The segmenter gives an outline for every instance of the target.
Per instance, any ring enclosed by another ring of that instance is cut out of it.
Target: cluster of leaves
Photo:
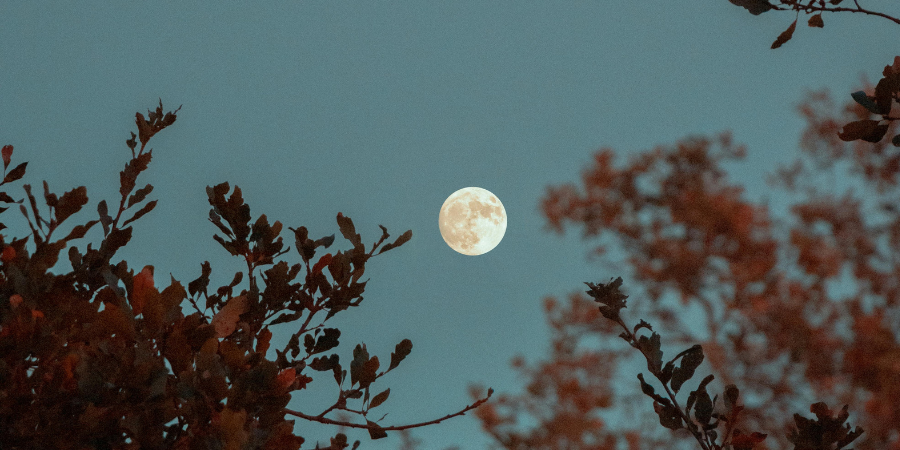
[[[772,49],[777,49],[790,40],[795,32],[800,13],[802,12],[809,16],[807,23],[809,27],[824,28],[823,12],[848,12],[881,17],[896,23],[900,25],[900,19],[881,12],[867,9],[860,6],[858,2],[853,1],[855,7],[839,6],[845,0],[780,0],[776,3],[766,0],[728,0],[733,4],[744,8],[754,15],[759,15],[772,10],[780,10],[795,11],[797,17],[776,39],[771,46]]]
[[[705,387],[714,379],[713,375],[706,376],[695,390],[691,391],[683,408],[679,404],[676,397],[685,382],[691,379],[704,359],[702,345],[695,345],[681,352],[663,365],[663,353],[659,334],[654,332],[650,324],[642,320],[632,328],[627,327],[620,314],[622,309],[626,307],[626,296],[621,291],[622,279],[618,278],[606,284],[586,283],[591,290],[585,292],[598,303],[601,314],[607,319],[617,324],[624,330],[619,336],[640,352],[646,360],[649,371],[661,384],[667,396],[657,394],[653,386],[645,380],[641,372],[637,376],[643,393],[653,400],[654,409],[662,426],[672,430],[686,429],[695,438],[704,450],[718,450],[732,448],[736,450],[752,450],[766,439],[767,434],[757,432],[747,433],[737,427],[743,406],[738,404],[740,390],[733,384],[728,384],[723,391],[724,408],[718,409],[718,395],[711,398]],[[795,414],[796,428],[792,430],[788,438],[796,450],[841,449],[863,434],[860,426],[851,431],[849,424],[842,428],[849,415],[846,404],[836,418],[823,402],[812,404],[810,409],[818,418],[814,421]],[[637,334],[642,328],[651,331],[650,337]],[[717,429],[723,421],[725,425],[723,434],[719,436]]]
[[[337,313],[360,305],[367,280],[360,282],[368,259],[410,241],[411,231],[382,246],[390,236],[383,226],[381,239],[367,252],[350,218],[337,213],[337,227],[354,248],[316,257],[317,249],[331,247],[335,235],[313,240],[305,227],[291,228],[302,263],[291,265],[274,259],[287,252],[281,239],[282,223],[270,224],[264,214],[253,222],[238,186],[231,192],[228,182],[207,188],[211,221],[225,236],[213,236],[229,253],[246,260],[249,289],[233,292],[245,274],[237,272],[230,283],[210,293],[210,262],[201,263],[201,276],[184,287],[173,278],[164,288],[155,286],[153,265],[131,270],[125,260],[110,264],[116,252],[132,239],[132,223],[153,209],[157,200],[142,204],[154,188],[149,184],[135,191],[137,177],[149,166],[152,150],[144,148],[153,135],[176,122],[176,111],[163,114],[162,102],[155,111],[135,115],[139,134],[126,141],[133,154],[120,175],[119,206],[113,218],[105,200],[98,203],[98,218],[76,226],[63,238],[53,241],[52,233],[89,202],[84,186],[56,196],[44,181],[44,195],[51,219],[43,219],[29,185],[24,185],[32,218],[23,201],[0,192],[1,202],[18,203],[31,228],[31,235],[8,242],[0,235],[0,436],[1,448],[139,448],[154,449],[223,448],[299,449],[305,439],[294,434],[294,420],[285,420],[286,414],[321,423],[367,429],[374,440],[390,431],[427,425],[462,414],[486,402],[485,398],[454,414],[427,423],[387,427],[367,418],[368,413],[388,400],[390,388],[370,396],[376,381],[392,370],[411,352],[412,343],[405,339],[396,346],[387,369],[381,371],[378,356],[370,356],[364,344],[355,346],[348,376],[337,354],[324,355],[339,345],[340,329],[323,327]],[[316,416],[285,408],[293,392],[304,389],[314,380],[306,370],[331,372],[340,392],[334,405]],[[104,233],[98,249],[89,243],[83,255],[74,245],[67,250],[72,271],[58,276],[48,272],[70,240],[81,238],[99,221]],[[272,339],[271,324],[303,321],[273,361],[266,358]],[[325,416],[334,410],[361,414],[366,424],[337,421]],[[26,162],[5,173],[2,186],[23,178]],[[348,448],[347,437],[340,433],[331,439],[331,449]],[[4,171],[11,164],[12,145],[3,147]],[[196,311],[185,316],[181,304],[187,299]],[[120,224],[123,214],[134,207],[138,209]],[[264,287],[258,286],[255,270],[259,268]],[[350,400],[362,402],[360,408],[347,406]],[[31,238],[34,252],[25,248]],[[305,278],[296,279],[305,266]]]
[[[885,66],[882,73],[883,77],[876,85],[874,89],[874,95],[870,96],[863,91],[857,91],[851,94],[852,98],[869,113],[881,116],[880,120],[873,120],[869,118],[854,121],[845,125],[839,136],[841,140],[848,141],[860,140],[876,144],[884,138],[893,121],[900,120],[900,56],[896,56],[892,65]],[[890,141],[894,147],[900,147],[900,133],[897,133]]]
[[[850,405],[866,432],[857,449],[899,448],[900,388],[898,325],[900,290],[900,210],[895,203],[900,191],[900,157],[887,138],[877,142],[841,140],[842,124],[871,117],[872,112],[859,102],[849,101],[836,108],[826,93],[814,92],[798,108],[807,125],[800,143],[801,155],[794,164],[779,168],[769,180],[777,196],[793,199],[788,220],[771,217],[770,206],[745,200],[741,186],[731,183],[723,165],[742,159],[746,151],[725,133],[715,139],[693,138],[636,155],[623,167],[615,167],[613,149],[601,149],[582,176],[581,187],[570,184],[550,188],[541,205],[549,226],[561,234],[567,221],[583,227],[583,238],[600,237],[593,254],[615,271],[627,264],[649,301],[638,304],[638,316],[658,319],[658,325],[678,343],[699,342],[712,372],[726,385],[739,385],[749,401],[740,414],[745,427],[770,435],[765,444],[769,449],[790,447],[780,431],[795,423],[790,418],[797,405],[817,400]],[[568,448],[620,448],[624,439],[629,448],[672,448],[647,426],[609,427],[601,418],[605,411],[631,408],[640,392],[619,394],[613,386],[618,366],[632,356],[609,344],[622,331],[583,295],[572,293],[565,304],[551,297],[544,300],[552,338],[550,356],[532,366],[515,357],[512,364],[528,378],[524,394],[503,395],[476,413],[486,432],[505,449],[553,446]],[[696,307],[700,318],[688,323],[681,318],[683,307]],[[840,192],[836,177],[854,184],[858,189]],[[899,120],[888,123],[887,136],[900,133]],[[609,247],[622,250],[624,261],[614,259]]]

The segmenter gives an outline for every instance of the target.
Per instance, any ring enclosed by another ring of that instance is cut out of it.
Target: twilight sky
[[[466,386],[477,382],[501,392],[518,391],[521,384],[508,362],[518,353],[533,361],[545,354],[548,339],[540,299],[585,290],[584,281],[602,282],[619,275],[586,260],[589,248],[576,228],[561,237],[544,230],[537,204],[547,186],[577,180],[596,149],[608,145],[624,156],[693,135],[732,130],[735,141],[748,145],[748,159],[730,167],[751,198],[762,199],[765,173],[794,158],[802,122],[793,109],[807,89],[829,88],[834,97],[847,99],[864,72],[873,81],[896,54],[897,26],[883,19],[849,14],[825,15],[825,29],[807,28],[803,17],[792,40],[776,51],[768,47],[795,17],[786,11],[754,16],[724,0],[696,2],[642,1],[406,2],[211,2],[203,6],[125,2],[0,2],[0,144],[15,145],[14,164],[29,160],[25,182],[39,187],[45,178],[57,194],[83,184],[91,201],[69,226],[95,218],[98,201],[118,199],[118,173],[131,153],[124,144],[134,127],[134,113],[155,107],[160,96],[167,111],[183,105],[175,125],[152,138],[153,162],[137,184],[153,183],[157,209],[136,223],[134,238],[113,262],[125,258],[133,269],[154,264],[157,284],[168,284],[169,272],[185,285],[199,275],[202,261],[212,263],[212,288],[228,283],[242,264],[214,242],[205,187],[227,181],[242,188],[254,218],[263,213],[289,227],[307,226],[313,238],[338,234],[332,251],[352,247],[341,237],[334,217],[339,211],[352,218],[368,247],[386,226],[393,239],[409,228],[414,236],[405,246],[369,260],[364,303],[329,322],[342,328],[338,352],[346,362],[360,341],[384,361],[402,338],[413,340],[412,355],[374,387],[391,389],[390,399],[378,408],[389,425],[431,420],[470,404]],[[502,200],[509,219],[501,245],[481,256],[464,256],[450,249],[439,236],[438,211],[448,195],[468,185],[488,189]],[[487,441],[470,415],[416,431],[427,448],[483,449]],[[311,390],[295,393],[290,407],[315,415],[333,402],[338,393],[330,373],[315,373]],[[297,422],[306,447],[327,443],[335,428]],[[396,449],[398,437],[369,442],[367,432],[352,430],[348,437],[363,440],[363,449]],[[4,216],[12,236],[24,236],[28,226],[14,208]],[[276,326],[272,345],[282,348],[294,324]],[[101,240],[98,224],[77,247]],[[292,264],[301,260],[294,249],[281,258]],[[24,197],[20,182],[9,191],[14,198]],[[293,234],[281,234],[293,248]],[[57,270],[70,269],[65,257]]]

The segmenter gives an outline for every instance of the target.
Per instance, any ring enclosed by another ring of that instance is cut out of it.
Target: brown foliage
[[[572,294],[564,306],[554,299],[544,300],[553,334],[553,353],[532,368],[515,358],[529,385],[522,395],[500,395],[498,401],[476,412],[483,427],[502,448],[673,448],[672,442],[662,441],[657,429],[639,425],[634,414],[626,426],[613,427],[599,419],[590,425],[561,416],[570,411],[596,418],[617,407],[628,409],[636,397],[613,389],[617,367],[630,363],[622,349],[608,343],[618,334],[647,358],[647,369],[672,394],[677,394],[702,359],[724,386],[739,386],[747,399],[740,412],[741,429],[760,433],[718,433],[738,448],[831,448],[854,432],[832,429],[833,445],[810,446],[810,430],[822,430],[847,420],[846,409],[834,420],[824,404],[847,404],[867,433],[855,443],[857,449],[900,449],[900,343],[897,338],[900,328],[900,259],[900,208],[896,207],[900,169],[900,155],[887,139],[861,139],[871,136],[839,134],[843,125],[900,107],[900,98],[889,80],[889,102],[876,100],[886,89],[876,89],[876,97],[855,97],[837,112],[825,93],[812,93],[799,109],[807,124],[797,162],[771,178],[772,187],[795,200],[790,209],[790,220],[778,220],[768,206],[745,200],[741,187],[729,181],[722,164],[741,159],[746,151],[725,133],[714,139],[694,138],[637,155],[620,168],[615,165],[612,149],[600,149],[578,186],[570,184],[549,188],[541,206],[549,227],[561,234],[567,222],[582,226],[584,238],[600,238],[595,254],[606,255],[609,246],[623,252],[634,284],[647,300],[638,305],[638,316],[658,319],[662,330],[678,344],[700,344],[681,353],[681,366],[663,364],[659,335],[638,336],[639,329],[653,330],[643,319],[632,331],[618,314],[625,297],[603,297],[618,290],[618,285],[591,285],[591,296],[607,298],[598,311],[585,296]],[[702,427],[708,423],[705,389],[694,390],[694,404],[682,409],[672,397],[656,395],[648,380],[640,383],[643,393],[654,398],[654,410],[658,425],[686,431],[709,448],[717,448]],[[811,409],[821,424],[791,414],[802,406],[816,402]],[[853,184],[851,191],[820,182],[827,174]],[[881,137],[898,133],[897,120],[879,122]],[[684,320],[674,311],[689,307],[701,312],[697,319]],[[577,410],[575,398],[594,399],[585,410]],[[900,66],[899,59],[883,73],[890,78]],[[700,415],[689,416],[690,406],[702,406]]]
[[[334,235],[311,241],[305,227],[292,228],[303,264],[274,260],[285,252],[280,221],[270,225],[264,214],[251,224],[250,210],[237,186],[230,195],[228,182],[207,188],[211,221],[225,236],[213,236],[229,253],[246,261],[249,289],[233,292],[244,276],[238,271],[230,284],[209,293],[210,262],[201,264],[201,276],[185,287],[173,278],[165,287],[155,285],[152,265],[136,273],[125,260],[110,264],[117,251],[131,241],[133,229],[129,224],[152,210],[157,200],[147,202],[120,224],[123,213],[143,202],[154,187],[150,184],[135,191],[137,177],[149,166],[152,151],[144,148],[153,135],[176,122],[175,112],[163,113],[162,102],[155,111],[135,115],[139,134],[126,141],[133,154],[120,175],[119,206],[113,218],[105,200],[98,203],[98,219],[74,226],[66,237],[53,241],[52,233],[89,202],[84,186],[56,196],[44,181],[44,195],[51,219],[44,219],[29,185],[24,185],[28,203],[0,192],[0,202],[18,203],[32,234],[7,243],[5,234],[0,237],[0,448],[117,449],[189,449],[210,448],[299,449],[305,439],[294,434],[294,420],[286,420],[287,415],[327,424],[368,429],[373,440],[385,436],[386,432],[433,424],[476,408],[488,399],[482,399],[454,414],[419,424],[384,426],[366,417],[368,412],[388,400],[389,389],[370,397],[370,388],[409,355],[413,344],[408,339],[398,343],[388,368],[381,371],[378,356],[369,356],[364,343],[356,346],[348,375],[337,354],[323,355],[339,345],[340,330],[323,326],[336,313],[360,305],[367,281],[359,282],[367,262],[390,235],[383,226],[381,239],[367,253],[349,217],[337,214],[338,227],[353,249],[328,253],[313,264],[316,250],[333,244]],[[316,416],[285,408],[294,393],[314,381],[310,371],[329,372],[339,388],[336,404]],[[71,240],[81,238],[99,221],[104,235],[97,249],[88,244],[84,255],[73,245],[67,252],[72,271],[58,276],[48,272]],[[273,337],[269,325],[299,320],[303,322],[272,361],[265,358]],[[2,148],[5,175],[1,186],[24,177],[27,162],[8,171],[14,147],[7,145]],[[365,424],[328,419],[331,411],[347,411],[364,417]],[[338,432],[328,449],[349,448],[346,436]],[[409,230],[378,253],[400,246],[412,237]],[[185,316],[181,304],[186,298],[195,311]],[[314,325],[312,318],[325,310],[326,316]],[[256,269],[260,270],[264,287],[258,285]],[[31,239],[34,251],[25,247]]]

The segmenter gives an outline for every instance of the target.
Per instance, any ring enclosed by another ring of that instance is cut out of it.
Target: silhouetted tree
[[[7,242],[5,233],[0,238],[0,448],[109,449],[299,449],[305,439],[294,434],[294,420],[285,420],[288,415],[326,424],[367,429],[374,440],[386,436],[386,432],[429,425],[459,415],[486,402],[486,397],[454,414],[426,422],[388,427],[368,415],[387,400],[391,389],[375,390],[374,384],[409,355],[413,344],[406,338],[397,345],[386,367],[360,343],[354,349],[348,372],[337,354],[324,355],[339,345],[340,329],[323,327],[337,313],[360,305],[367,280],[360,282],[368,259],[410,241],[410,230],[389,244],[387,229],[367,253],[350,217],[337,213],[337,226],[353,248],[315,258],[318,249],[332,246],[334,235],[313,240],[305,227],[291,228],[303,264],[274,260],[288,251],[281,239],[282,223],[270,224],[263,214],[253,223],[240,189],[224,183],[206,189],[211,207],[208,218],[223,234],[213,236],[230,254],[246,261],[249,288],[233,294],[245,273],[237,272],[230,283],[209,293],[210,262],[201,263],[201,275],[186,288],[174,278],[161,290],[155,286],[153,265],[136,272],[124,260],[111,264],[116,252],[132,239],[132,223],[155,208],[156,200],[142,203],[153,190],[152,184],[135,190],[138,175],[149,167],[152,149],[144,150],[152,136],[175,122],[177,110],[163,114],[162,102],[155,111],[135,114],[139,134],[126,141],[133,156],[120,174],[119,207],[111,214],[105,199],[97,204],[99,218],[74,226],[64,238],[52,240],[53,233],[89,202],[83,185],[58,196],[42,183],[48,214],[43,216],[29,184],[23,186],[28,199],[14,200],[7,192],[0,192],[0,202],[18,203],[32,234]],[[292,392],[304,389],[313,381],[312,372],[328,372],[338,387],[337,402],[317,415],[286,409]],[[75,245],[67,248],[72,272],[56,275],[49,272],[71,240],[80,239],[99,222],[104,236],[97,249],[88,244],[83,254]],[[272,343],[271,324],[302,321],[273,361],[265,357]],[[4,186],[24,177],[27,162],[8,170],[14,147],[3,146]],[[363,416],[364,424],[326,417],[331,412]],[[327,448],[340,450],[349,446],[345,434],[338,433]],[[195,311],[185,317],[181,306],[185,298]],[[258,268],[264,285],[256,282]],[[126,220],[122,214],[136,208]]]

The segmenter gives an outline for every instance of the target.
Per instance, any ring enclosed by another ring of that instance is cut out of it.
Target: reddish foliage
[[[612,149],[600,149],[578,186],[570,184],[549,188],[541,206],[549,227],[561,234],[567,222],[583,226],[584,238],[599,237],[596,254],[607,255],[610,244],[622,250],[631,269],[630,278],[647,300],[638,304],[638,315],[657,318],[666,334],[681,344],[700,341],[710,369],[723,384],[738,384],[749,398],[740,413],[743,428],[762,431],[758,434],[733,434],[733,444],[742,448],[790,448],[783,430],[796,425],[790,414],[797,404],[815,399],[849,406],[867,433],[854,446],[858,449],[900,448],[900,343],[897,338],[900,291],[900,207],[896,207],[900,168],[900,155],[888,138],[898,133],[898,121],[889,121],[873,144],[862,137],[851,142],[838,136],[844,123],[869,119],[874,113],[854,99],[836,112],[825,93],[812,93],[799,109],[807,124],[797,162],[772,178],[772,186],[794,195],[789,218],[773,218],[777,213],[744,197],[742,187],[730,182],[722,164],[740,160],[746,151],[725,133],[714,139],[694,138],[639,154],[620,167],[614,164]],[[594,417],[615,407],[630,408],[632,394],[612,395],[616,367],[627,362],[625,352],[613,345],[593,345],[589,342],[609,343],[620,331],[614,323],[621,320],[616,309],[597,307],[582,295],[573,294],[562,307],[555,299],[544,300],[553,334],[553,352],[531,369],[518,358],[513,363],[530,380],[523,395],[501,395],[497,404],[476,412],[485,430],[504,448],[614,448],[618,437],[628,436],[627,446],[644,448],[671,447],[671,442],[660,444],[659,429],[627,424],[611,428],[600,420],[591,426],[565,416]],[[656,401],[656,411],[666,427],[687,426],[672,417],[664,402]],[[632,345],[648,356],[656,344],[635,334]],[[683,321],[674,310],[698,306],[699,320]],[[842,185],[821,183],[829,173],[853,184],[854,190],[841,191]],[[648,357],[649,368],[668,381],[673,373],[666,374]],[[884,72],[888,78],[900,73],[900,58]],[[657,416],[645,403],[632,414]],[[898,92],[892,90],[894,111],[900,106]]]
[[[382,404],[388,396],[382,391],[368,407],[369,387],[399,365],[413,347],[408,339],[398,344],[389,369],[378,373],[378,358],[357,347],[351,365],[352,383],[336,355],[311,357],[338,346],[339,329],[322,329],[323,322],[338,312],[358,306],[367,282],[357,283],[367,261],[389,235],[384,227],[381,239],[367,254],[350,218],[339,214],[337,223],[354,248],[338,254],[342,265],[331,270],[333,282],[321,270],[334,261],[328,253],[310,270],[317,248],[331,246],[335,236],[309,240],[305,226],[294,230],[303,265],[273,260],[284,253],[280,221],[270,225],[264,214],[251,226],[250,210],[237,186],[230,196],[227,182],[208,188],[211,221],[225,236],[213,236],[227,251],[246,260],[249,289],[233,292],[244,276],[238,271],[230,284],[208,293],[210,264],[203,262],[200,277],[184,287],[174,279],[161,291],[154,285],[152,265],[136,273],[124,260],[112,265],[111,259],[132,237],[132,226],[125,226],[152,210],[157,200],[147,202],[121,223],[122,213],[144,201],[153,185],[134,191],[137,177],[147,168],[152,156],[144,147],[151,137],[177,120],[174,112],[163,113],[161,102],[158,110],[136,115],[138,134],[125,141],[133,154],[120,175],[119,206],[112,216],[105,200],[98,203],[99,219],[75,226],[64,238],[53,240],[54,231],[81,210],[88,200],[84,186],[56,196],[44,182],[44,197],[53,219],[42,218],[29,184],[24,186],[28,201],[18,200],[32,234],[7,242],[4,234],[0,240],[0,448],[119,449],[265,448],[298,450],[305,440],[294,434],[294,421],[284,418],[289,414],[311,421],[369,429],[373,438],[384,437],[386,432],[436,423],[478,407],[485,399],[457,413],[430,422],[388,427],[365,418],[369,408]],[[336,404],[317,416],[285,409],[293,391],[302,390],[313,380],[309,371],[323,371],[339,385]],[[49,272],[71,240],[82,238],[98,222],[102,224],[103,240],[96,249],[89,243],[84,254],[74,245],[67,250],[72,272],[56,275]],[[265,358],[273,336],[268,326],[304,318],[302,323],[273,361]],[[366,424],[337,421],[325,416],[335,409],[363,415]],[[5,173],[2,185],[24,177],[27,162]],[[345,434],[336,434],[328,448],[336,450],[349,447]],[[396,248],[410,239],[410,230],[384,247]],[[9,166],[13,146],[3,146],[4,169]],[[181,302],[188,300],[196,312],[184,315]],[[327,316],[315,325],[312,317],[325,309]],[[305,264],[305,283],[294,281]],[[264,287],[257,285],[256,268],[262,272]],[[16,202],[4,191],[0,201]],[[361,401],[363,406],[348,406],[348,401]],[[300,340],[304,340],[305,355],[301,357]],[[35,250],[25,249],[30,239]]]

